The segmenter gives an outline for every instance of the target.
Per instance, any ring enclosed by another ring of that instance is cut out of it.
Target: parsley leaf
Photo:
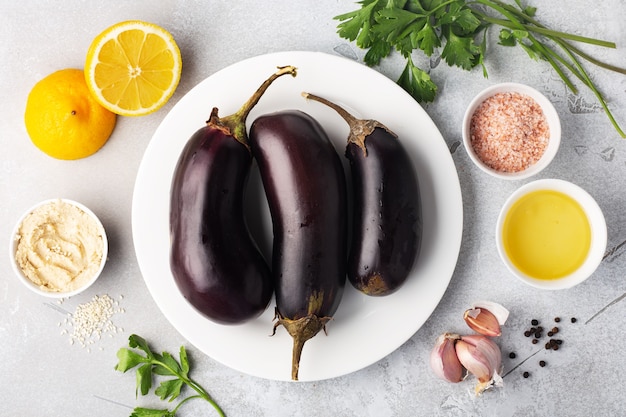
[[[408,61],[397,82],[419,102],[434,100],[437,89],[429,74],[414,65],[411,54],[420,49],[426,56],[431,56],[441,48],[441,57],[450,66],[456,66],[469,71],[480,64],[484,77],[488,76],[485,61],[487,54],[486,28],[494,25],[501,27],[498,44],[502,46],[520,46],[532,60],[546,60],[574,93],[576,88],[565,73],[566,69],[593,91],[619,135],[626,138],[626,134],[615,121],[603,97],[581,64],[580,59],[609,70],[626,74],[626,69],[602,62],[572,45],[572,41],[605,47],[616,48],[614,43],[553,30],[534,20],[538,8],[522,5],[522,0],[515,0],[513,5],[500,0],[361,0],[359,9],[333,17],[341,22],[337,26],[339,36],[355,42],[358,47],[367,50],[363,61],[370,66],[376,66],[395,49]]]
[[[450,26],[446,26],[445,36],[447,41],[442,51],[441,56],[449,66],[458,66],[468,71],[478,64],[478,60],[480,55],[480,46],[475,43],[473,38],[460,36],[456,35]]]
[[[153,352],[146,341],[139,336],[133,334],[129,338],[129,347],[139,351],[125,348],[119,349],[117,353],[118,362],[114,369],[124,373],[131,369],[136,368],[136,396],[140,391],[142,395],[148,394],[152,387],[154,376],[169,376],[174,378],[162,380],[154,392],[162,400],[174,401],[181,395],[182,389],[186,386],[195,391],[195,395],[189,396],[180,401],[173,410],[136,407],[130,417],[174,417],[180,406],[190,399],[201,398],[210,403],[221,417],[226,416],[219,406],[209,395],[206,390],[189,377],[190,365],[184,345],[180,347],[179,360],[166,351],[161,354]],[[144,352],[144,357],[138,352]]]
[[[433,101],[437,91],[437,87],[426,72],[414,65],[413,61],[409,58],[405,67],[397,83],[416,100],[419,102],[428,102]]]

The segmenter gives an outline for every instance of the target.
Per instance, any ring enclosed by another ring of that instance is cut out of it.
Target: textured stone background
[[[231,416],[566,416],[577,417],[626,415],[623,382],[623,342],[626,337],[626,291],[624,245],[626,238],[626,142],[616,134],[589,90],[572,95],[546,63],[530,61],[522,50],[497,47],[492,30],[487,63],[490,78],[484,79],[479,69],[469,72],[447,67],[436,58],[415,60],[429,68],[441,90],[436,102],[423,106],[440,130],[452,154],[463,190],[464,232],[458,263],[447,292],[429,320],[409,341],[381,361],[355,373],[330,380],[308,383],[291,383],[262,380],[229,369],[187,345],[196,377]],[[125,345],[129,333],[138,333],[150,340],[157,350],[175,351],[186,342],[165,319],[147,291],[136,262],[131,233],[131,200],[136,172],[150,137],[169,109],[198,82],[230,64],[249,57],[276,51],[299,50],[321,51],[360,60],[365,53],[337,36],[334,16],[357,8],[353,1],[135,1],[94,2],[75,0],[61,2],[29,1],[0,3],[0,97],[0,219],[1,252],[7,253],[11,227],[24,210],[40,200],[61,195],[80,200],[99,214],[111,238],[111,259],[103,277],[88,293],[57,306],[31,294],[14,279],[6,254],[0,259],[0,411],[6,416],[127,416],[134,405],[158,405],[154,396],[135,399],[133,376],[114,372],[116,350]],[[578,183],[598,200],[608,223],[608,252],[596,273],[586,282],[568,291],[544,292],[522,285],[507,273],[497,254],[493,235],[498,212],[507,196],[526,181],[504,182],[488,177],[472,165],[462,145],[460,127],[464,110],[475,93],[492,84],[505,81],[523,82],[539,89],[554,102],[563,125],[562,145],[552,165],[538,176],[559,178]],[[85,53],[93,37],[111,24],[131,17],[151,21],[171,30],[181,49],[185,66],[177,92],[163,110],[139,119],[121,118],[109,143],[95,156],[76,162],[55,161],[36,150],[29,141],[22,122],[27,92],[40,78],[60,68],[83,66]],[[469,381],[452,386],[433,378],[426,360],[436,337],[445,331],[466,331],[461,316],[466,307],[478,298],[499,301],[512,311],[500,342],[505,358],[505,387],[475,398]],[[583,47],[599,58],[626,68],[626,6],[622,0],[591,2],[579,0],[547,1],[532,0],[528,3],[539,7],[538,18],[552,28],[617,42],[617,50]],[[124,331],[105,338],[91,351],[69,346],[57,323],[78,304],[104,292],[119,300],[125,311],[112,319]],[[547,352],[522,336],[532,317],[548,322],[555,316],[579,318],[577,325],[561,325],[565,344],[559,352]],[[626,76],[588,67],[618,120],[626,128]],[[395,80],[404,66],[397,54],[375,69]],[[190,403],[182,408],[181,415],[212,415],[203,403]],[[514,361],[505,357],[512,349],[518,354]],[[533,374],[528,380],[520,376],[525,369]],[[549,363],[545,369],[536,364],[541,358]],[[389,317],[394,320],[412,320],[408,317]]]

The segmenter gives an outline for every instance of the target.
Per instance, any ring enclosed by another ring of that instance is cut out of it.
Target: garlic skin
[[[462,338],[458,334],[446,333],[439,336],[436,341],[435,345],[430,354],[430,366],[434,373],[440,378],[446,381],[454,383],[462,381],[466,375],[465,371],[457,356],[455,345],[457,341]]]
[[[487,337],[482,335],[471,335],[469,336],[462,336],[461,339],[456,341],[455,348],[458,359],[463,366],[478,379],[479,383],[476,387],[476,393],[479,394],[493,385],[501,385],[502,381],[500,374],[502,366],[500,349],[497,344]]]
[[[469,309],[464,312],[464,320],[471,329],[485,336],[496,337],[501,335],[501,327],[506,321],[509,314],[508,310],[498,303],[484,301],[482,302],[476,303]]]

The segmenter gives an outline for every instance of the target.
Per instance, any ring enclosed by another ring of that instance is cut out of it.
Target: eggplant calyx
[[[326,333],[326,324],[333,318],[328,316],[320,317],[314,314],[310,314],[304,317],[297,319],[291,319],[283,317],[276,309],[276,316],[277,320],[274,325],[274,334],[277,327],[282,325],[293,338],[292,363],[292,371],[291,376],[292,380],[297,381],[298,377],[300,359],[305,342],[312,338],[322,330]]]
[[[365,142],[368,136],[371,135],[376,128],[382,128],[394,138],[398,136],[383,124],[376,120],[368,119],[358,119],[340,106],[322,97],[306,92],[302,92],[302,96],[307,99],[310,99],[326,105],[334,110],[348,123],[350,130],[348,138],[348,143],[353,143],[361,148],[365,156],[367,156],[367,147]]]
[[[231,136],[236,140],[241,143],[250,151],[246,127],[246,120],[250,112],[255,106],[271,84],[278,78],[284,75],[289,74],[295,77],[297,74],[297,67],[290,66],[279,66],[277,71],[264,81],[253,94],[241,107],[238,111],[228,116],[221,118],[218,115],[218,109],[214,107],[206,124],[210,127],[215,128],[221,131],[225,134]]]

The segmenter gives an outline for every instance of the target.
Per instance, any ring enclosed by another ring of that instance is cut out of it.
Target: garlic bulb
[[[465,376],[465,372],[457,356],[455,345],[456,341],[462,338],[458,335],[450,333],[445,333],[437,338],[435,345],[430,356],[430,364],[431,368],[438,377],[446,381],[454,383],[462,381]]]
[[[502,366],[500,349],[497,344],[487,337],[482,335],[472,335],[470,336],[462,336],[461,339],[456,341],[455,348],[458,359],[463,366],[478,379],[479,383],[476,388],[476,393],[479,394],[494,384],[498,385],[502,382],[500,374]]]

